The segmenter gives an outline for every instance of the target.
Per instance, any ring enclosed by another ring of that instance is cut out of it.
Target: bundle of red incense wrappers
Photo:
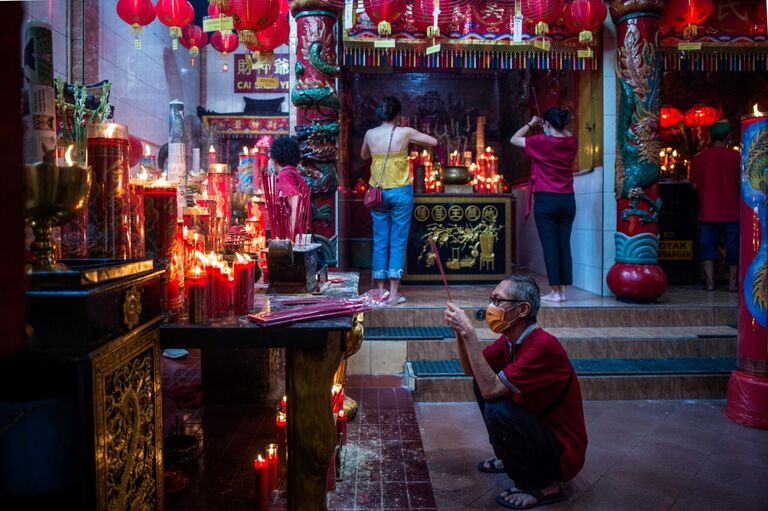
[[[247,315],[250,321],[264,327],[280,326],[292,323],[334,318],[372,310],[384,306],[389,294],[378,291],[370,291],[355,298],[312,298],[285,300],[280,302],[286,309],[273,312],[264,312]]]

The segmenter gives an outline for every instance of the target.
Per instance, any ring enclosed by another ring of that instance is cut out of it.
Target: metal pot
[[[442,179],[444,185],[466,185],[470,180],[470,174],[467,166],[447,166],[443,168]]]

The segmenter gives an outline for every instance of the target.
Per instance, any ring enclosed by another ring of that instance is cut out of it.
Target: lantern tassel
[[[379,35],[385,37],[391,35],[392,28],[390,23],[387,21],[382,21],[378,23],[377,30]]]
[[[426,33],[428,38],[435,38],[440,36],[440,31],[439,27],[432,26],[428,27]]]
[[[257,42],[256,33],[255,31],[246,29],[239,30],[239,37],[241,42],[247,45],[250,44],[254,44]]]
[[[548,33],[549,31],[549,25],[545,22],[541,21],[536,24],[535,29],[535,34],[538,35],[544,35]]]
[[[587,44],[591,43],[593,40],[593,36],[592,32],[588,30],[584,30],[579,33],[579,42]]]

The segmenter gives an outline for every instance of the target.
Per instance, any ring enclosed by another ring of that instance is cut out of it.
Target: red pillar
[[[728,384],[726,415],[737,423],[768,430],[768,291],[768,191],[765,186],[768,170],[759,155],[768,145],[768,117],[756,117],[751,115],[742,118],[741,168],[742,172],[741,186],[740,243],[740,285],[737,360],[737,370],[733,372]]]
[[[617,90],[616,171],[617,222],[615,263],[607,274],[607,284],[619,300],[647,302],[655,300],[666,291],[668,280],[658,264],[659,241],[658,232],[658,220],[661,201],[658,196],[660,136],[659,127],[660,103],[661,56],[659,42],[659,22],[664,6],[663,0],[613,0],[610,11],[617,30],[616,71]]]

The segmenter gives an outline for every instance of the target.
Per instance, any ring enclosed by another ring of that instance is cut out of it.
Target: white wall
[[[614,192],[615,170],[616,134],[616,80],[614,67],[616,48],[616,35],[615,28],[609,16],[604,24],[603,31],[603,109],[604,113],[603,120],[604,124],[603,135],[603,162],[604,166],[603,179],[603,247],[602,282],[605,283],[608,271],[614,263],[615,251],[616,211],[617,207]],[[605,284],[602,287],[602,294],[606,296],[613,295]]]

